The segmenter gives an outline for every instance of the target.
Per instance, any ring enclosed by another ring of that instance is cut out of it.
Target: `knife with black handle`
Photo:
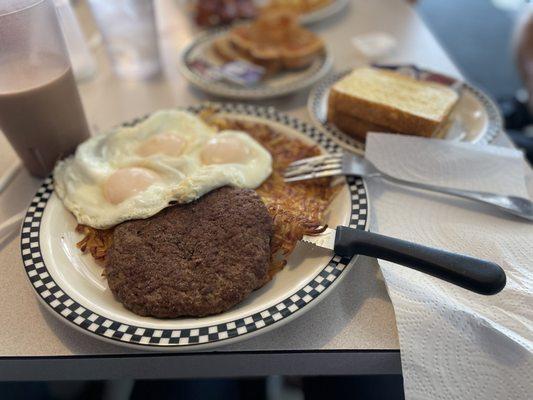
[[[358,254],[385,260],[408,267],[444,280],[479,294],[490,295],[498,293],[506,286],[506,275],[501,267],[492,262],[425,246],[394,238],[343,226],[338,226],[336,230],[327,228],[324,233],[314,236],[304,236],[303,240],[312,244],[332,250],[338,255],[349,258]]]

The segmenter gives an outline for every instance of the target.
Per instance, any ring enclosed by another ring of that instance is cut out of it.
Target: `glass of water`
[[[153,0],[89,0],[94,17],[101,33],[115,72],[119,76],[125,78],[144,79],[156,75],[161,69],[160,62]]]

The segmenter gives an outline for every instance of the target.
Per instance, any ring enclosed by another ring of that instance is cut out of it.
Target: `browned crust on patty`
[[[267,281],[270,258],[270,240],[272,233],[272,220],[264,204],[253,190],[224,187],[205,195],[199,200],[189,204],[169,207],[150,219],[124,222],[116,227],[113,234],[113,242],[106,267],[106,275],[112,292],[124,306],[139,315],[163,318],[173,318],[181,316],[202,316],[224,312],[237,304]]]

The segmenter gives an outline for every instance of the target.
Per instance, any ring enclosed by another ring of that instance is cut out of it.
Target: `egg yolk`
[[[186,141],[181,137],[168,133],[162,133],[154,136],[140,144],[137,150],[137,154],[144,157],[156,154],[162,154],[173,157],[177,157],[182,154],[186,144]]]
[[[244,163],[250,158],[251,152],[250,148],[238,138],[232,137],[214,137],[207,142],[203,148],[200,155],[203,163],[208,164]]]
[[[108,178],[103,187],[104,196],[111,204],[118,204],[142,191],[143,191],[155,182],[159,180],[158,174],[148,169],[139,167],[131,167],[129,168],[123,168],[119,169]]]

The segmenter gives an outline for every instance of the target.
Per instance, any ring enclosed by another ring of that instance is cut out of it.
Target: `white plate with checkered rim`
[[[459,128],[444,133],[443,139],[450,140],[460,140],[473,143],[490,143],[503,130],[503,121],[498,108],[491,98],[481,90],[467,83],[463,82],[461,86],[461,93],[459,102],[452,113],[450,118]],[[308,110],[313,124],[333,138],[336,143],[353,152],[364,153],[364,143],[348,135],[327,121],[327,102],[331,86],[351,72],[350,69],[328,76],[316,85],[311,92],[308,99]],[[423,70],[411,65],[399,65],[395,67],[405,73],[432,73],[431,71]]]
[[[242,99],[257,100],[283,96],[310,87],[326,75],[332,67],[333,61],[331,54],[327,48],[324,54],[317,57],[307,68],[291,71],[284,71],[267,78],[252,86],[243,86],[225,81],[209,81],[190,67],[189,63],[194,60],[199,59],[215,65],[221,65],[222,61],[214,52],[211,47],[215,39],[227,33],[228,29],[224,28],[207,32],[193,40],[190,44],[186,46],[179,56],[178,68],[184,77],[192,84],[202,90],[213,95],[233,99]]]
[[[75,232],[76,221],[54,194],[52,178],[48,178],[42,184],[31,203],[23,223],[21,237],[21,252],[25,270],[38,297],[53,314],[74,328],[100,339],[131,347],[171,351],[204,349],[245,339],[277,327],[302,314],[322,300],[347,273],[354,261],[336,256],[325,250],[301,242],[288,260],[288,265],[270,282],[234,308],[222,314],[201,318],[158,319],[138,316],[127,310],[114,298],[102,274],[102,270],[89,255],[84,255],[75,247],[81,236]],[[221,115],[271,124],[275,128],[313,144],[318,144],[327,152],[339,151],[339,147],[314,127],[270,108],[255,107],[250,105],[205,103],[187,109],[196,113],[208,107],[216,107]],[[360,178],[349,178],[329,209],[327,220],[329,226],[348,225],[358,229],[367,229],[368,204],[365,186]],[[124,125],[136,124],[140,119]]]

